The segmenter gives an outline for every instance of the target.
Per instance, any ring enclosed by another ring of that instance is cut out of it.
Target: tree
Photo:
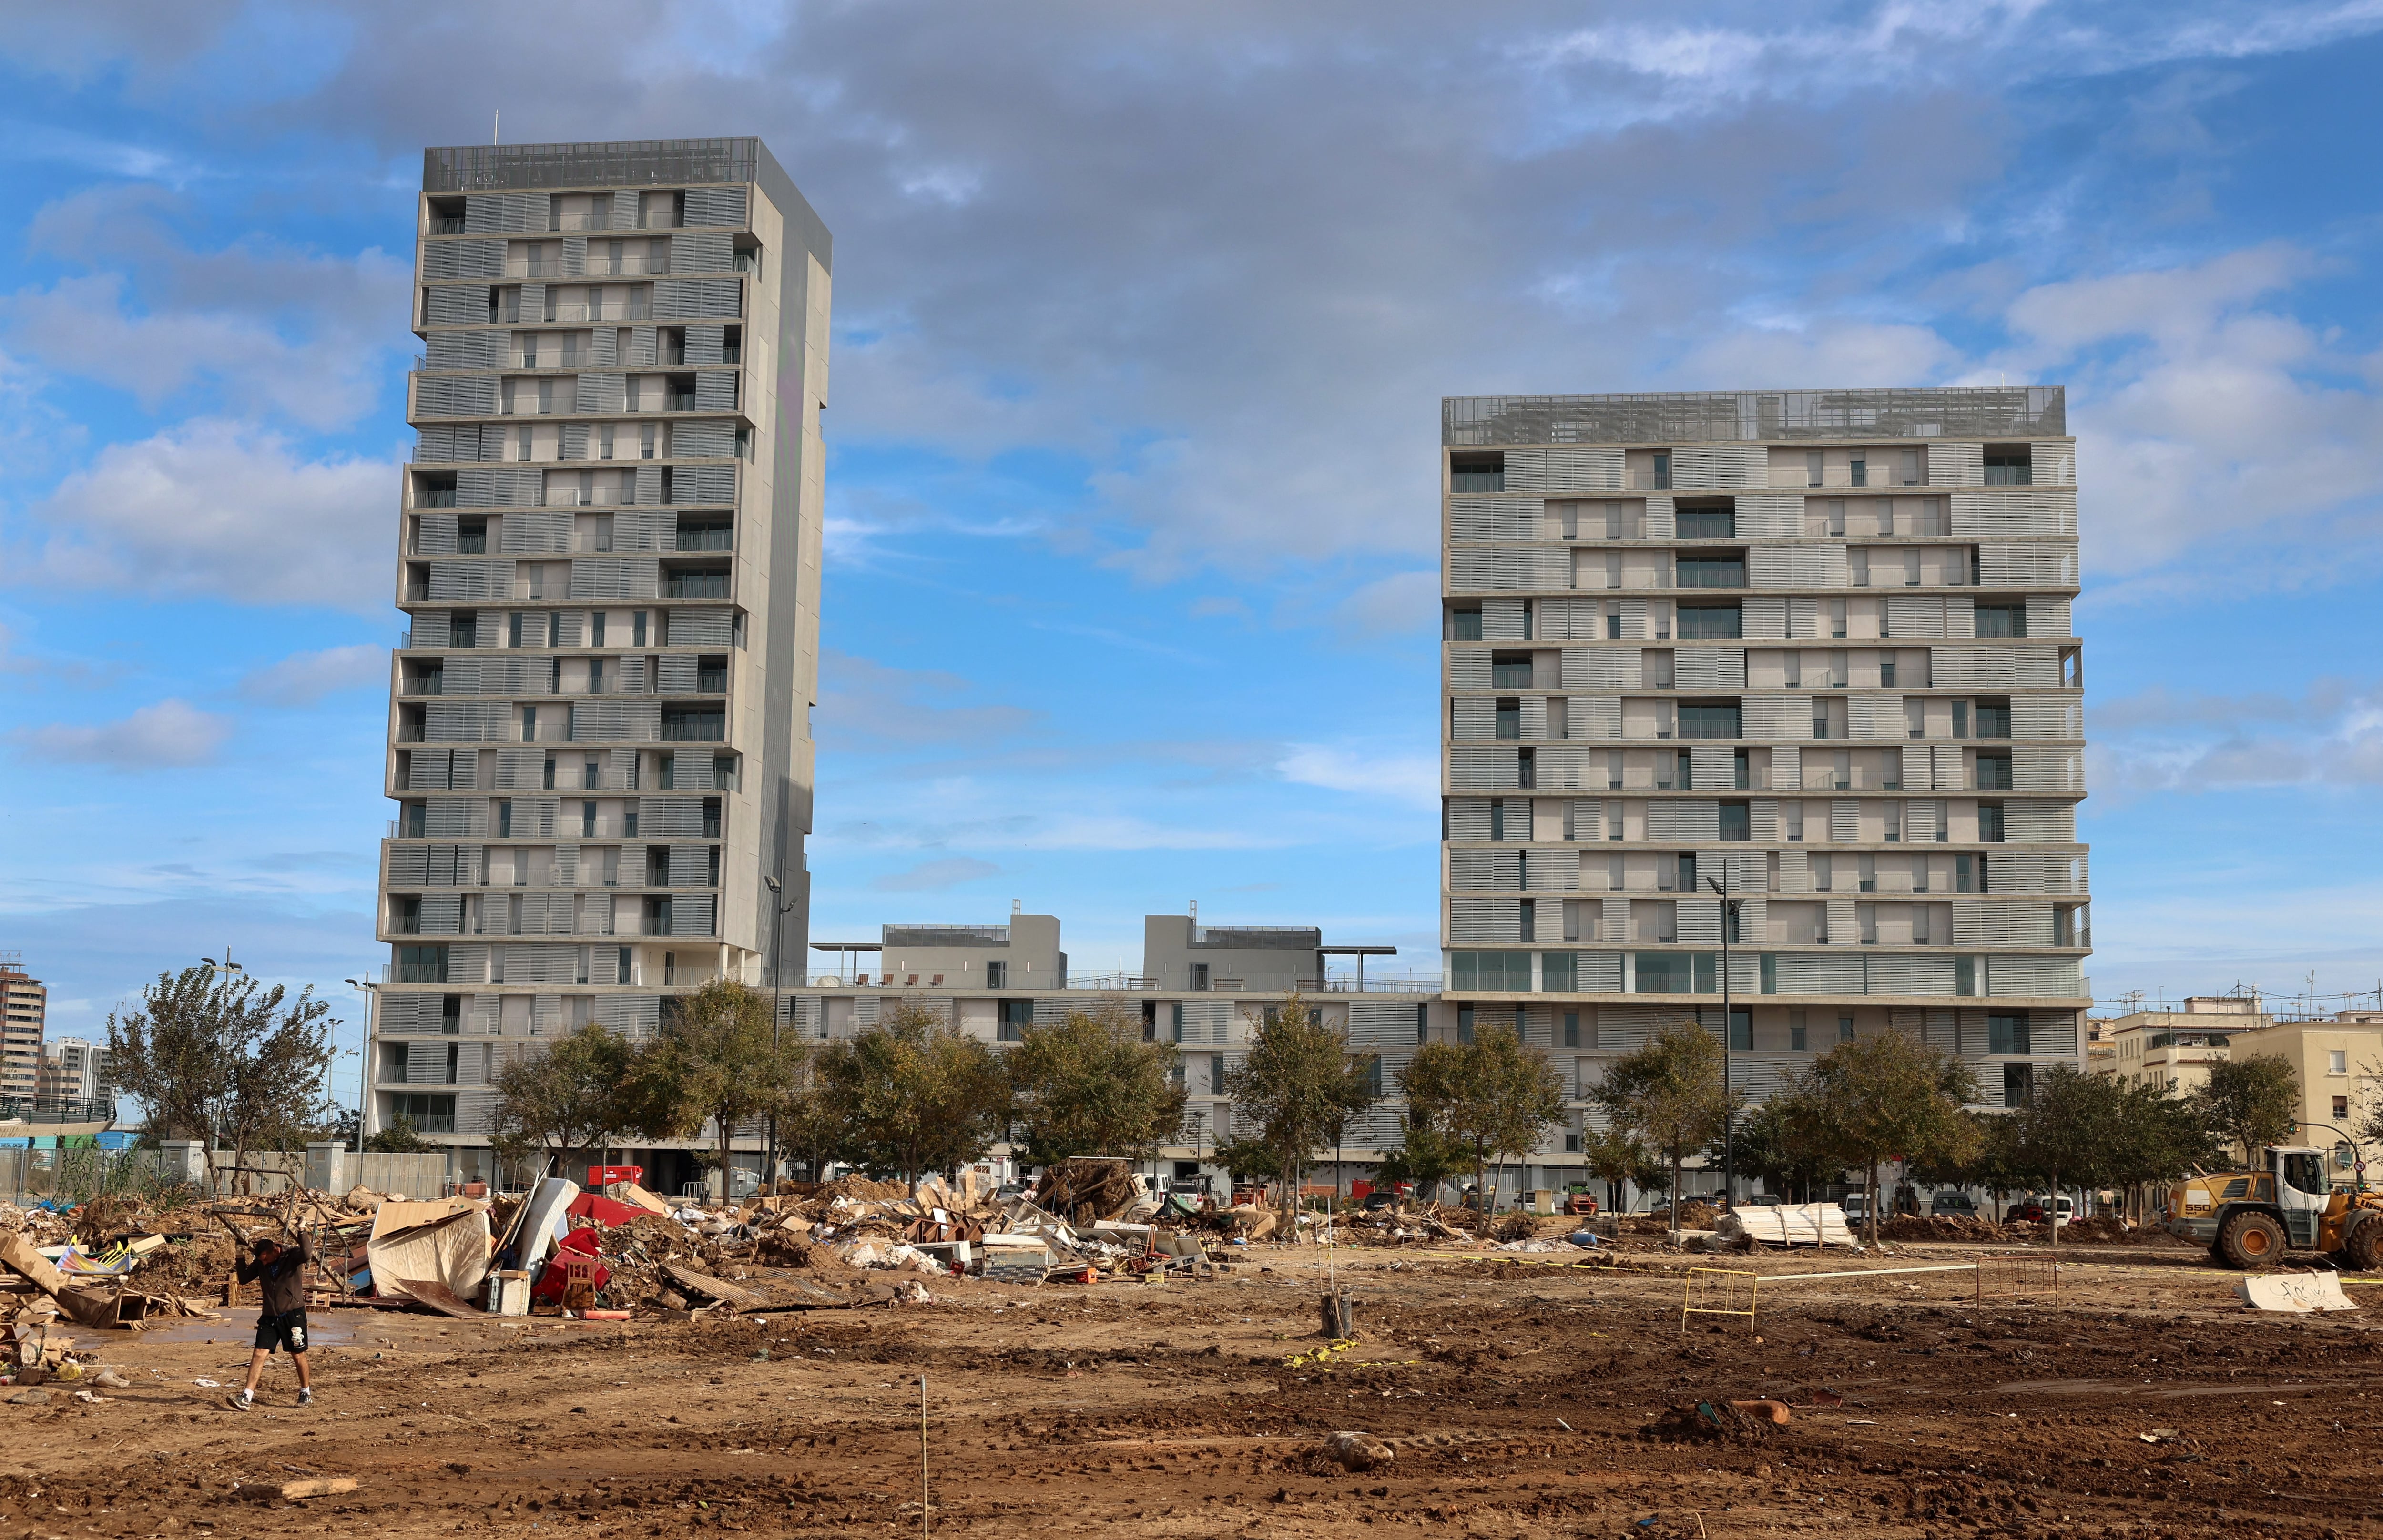
[[[429,1152],[437,1147],[420,1136],[409,1116],[400,1113],[386,1126],[364,1140],[363,1149],[371,1152],[414,1153]]]
[[[1967,1063],[1926,1045],[1913,1032],[1892,1027],[1871,1037],[1839,1043],[1803,1071],[1792,1073],[1776,1097],[1791,1145],[1836,1164],[1866,1170],[1865,1236],[1874,1245],[1880,1215],[1880,1169],[1889,1159],[1959,1159],[1976,1131],[1963,1110],[1981,1094],[1977,1075]]]
[[[774,1004],[770,994],[731,979],[718,977],[674,1003],[656,1038],[632,1059],[618,1125],[658,1138],[696,1136],[708,1121],[715,1127],[715,1156],[722,1173],[722,1195],[734,1193],[728,1177],[735,1132],[784,1103],[795,1087],[805,1054],[804,1044],[790,1036],[776,1041]]]
[[[817,1076],[825,1113],[841,1127],[841,1149],[864,1168],[899,1173],[913,1184],[928,1172],[948,1171],[982,1157],[1009,1127],[1012,1104],[1008,1076],[992,1046],[957,1029],[936,1007],[906,996],[881,1014],[878,1023],[852,1039],[831,1044],[819,1055]]]
[[[2298,1074],[2289,1061],[2278,1055],[2254,1054],[2212,1064],[2206,1085],[2193,1092],[2211,1126],[2240,1146],[2245,1166],[2253,1163],[2258,1147],[2287,1143],[2291,1140],[2303,1101]]]
[[[1607,1212],[1619,1213],[1623,1208],[1625,1185],[1637,1187],[1641,1191],[1653,1190],[1646,1177],[1654,1163],[1644,1142],[1625,1129],[1616,1127],[1586,1134],[1582,1142],[1588,1172],[1608,1184]]]
[[[1278,1005],[1249,1013],[1250,1047],[1240,1065],[1227,1072],[1224,1090],[1233,1103],[1236,1127],[1253,1127],[1247,1137],[1269,1150],[1280,1174],[1285,1223],[1295,1214],[1299,1184],[1314,1153],[1338,1141],[1352,1120],[1379,1100],[1374,1077],[1378,1056],[1351,1051],[1344,1033],[1324,1026],[1320,1014],[1294,989]]]
[[[536,1152],[545,1171],[574,1151],[598,1151],[613,1142],[617,1134],[638,1127],[638,1112],[627,1091],[636,1082],[636,1048],[625,1036],[590,1022],[542,1047],[510,1058],[494,1076],[495,1098],[488,1115],[491,1146],[510,1160]]]
[[[1280,1177],[1282,1172],[1277,1151],[1251,1138],[1234,1138],[1219,1141],[1209,1156],[1212,1163],[1226,1167],[1230,1180],[1237,1183],[1245,1180],[1272,1181]]]
[[[1692,1021],[1677,1017],[1660,1024],[1646,1044],[1612,1062],[1591,1099],[1607,1114],[1611,1127],[1639,1139],[1663,1155],[1670,1165],[1665,1189],[1675,1194],[1681,1189],[1681,1169],[1686,1154],[1715,1138],[1742,1099],[1724,1086],[1722,1046],[1712,1032]]]
[[[1142,1041],[1140,1010],[1121,995],[1102,996],[1089,1011],[1072,1006],[1055,1022],[1025,1028],[1017,1045],[1003,1054],[1013,1096],[1014,1141],[1039,1166],[1083,1154],[1112,1153],[1150,1160],[1182,1125],[1188,1092],[1180,1080],[1180,1053],[1174,1044]]]
[[[235,1169],[244,1168],[250,1150],[279,1147],[331,1121],[334,1110],[321,1090],[330,1057],[331,1006],[304,989],[292,1000],[284,990],[247,976],[228,978],[196,965],[177,974],[163,973],[142,992],[142,1010],[107,1017],[111,1072],[117,1087],[149,1106],[151,1127],[163,1138],[197,1140],[233,1150]]]
[[[1433,1129],[1471,1153],[1475,1180],[1487,1213],[1489,1198],[1483,1185],[1487,1164],[1492,1156],[1523,1155],[1536,1149],[1549,1127],[1561,1121],[1564,1111],[1562,1078],[1542,1054],[1525,1046],[1512,1028],[1497,1025],[1481,1028],[1471,1043],[1432,1042],[1421,1046],[1395,1078],[1409,1105]]]
[[[2118,1178],[2129,1098],[2115,1076],[2084,1074],[2067,1065],[2054,1065],[2035,1076],[2025,1103],[2006,1116],[2015,1165],[2041,1181],[2050,1200],[2046,1220],[2055,1248],[2058,1242],[2057,1199],[2064,1180],[2086,1189]]]
[[[1465,1152],[1458,1142],[1436,1130],[1426,1118],[1412,1111],[1403,1122],[1402,1144],[1384,1153],[1377,1168],[1380,1184],[1412,1183],[1421,1201],[1434,1201],[1440,1184],[1463,1168]]]
[[[1733,1139],[1735,1165],[1739,1171],[1761,1179],[1768,1189],[1784,1196],[1791,1191],[1801,1191],[1805,1201],[1809,1201],[1811,1189],[1827,1178],[1832,1168],[1823,1152],[1797,1140],[1788,1125],[1784,1103],[1767,1102],[1751,1109],[1735,1120]],[[1707,1150],[1708,1160],[1719,1163],[1723,1152],[1717,1140]]]

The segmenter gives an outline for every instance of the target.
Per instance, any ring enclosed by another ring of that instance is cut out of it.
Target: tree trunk
[[[2059,1193],[2059,1178],[2056,1171],[2051,1174],[2050,1189],[2047,1195],[2046,1207],[2046,1222],[2051,1234],[2051,1245],[2056,1256],[2058,1241],[2058,1225],[2057,1203]]]
[[[725,1115],[718,1115],[716,1120],[719,1130],[719,1142],[718,1149],[722,1177],[722,1200],[723,1203],[734,1203],[731,1158],[731,1146],[734,1129],[733,1119]]]
[[[1868,1245],[1874,1249],[1878,1243],[1880,1162],[1873,1157],[1867,1168],[1868,1176],[1867,1200],[1865,1205],[1865,1226]]]
[[[1486,1214],[1488,1211],[1488,1196],[1485,1190],[1486,1152],[1478,1144],[1475,1147],[1475,1180],[1474,1185],[1476,1211]]]
[[[1669,1198],[1671,1218],[1669,1227],[1674,1233],[1682,1229],[1682,1213],[1684,1205],[1683,1186],[1684,1148],[1675,1144],[1671,1151],[1671,1170],[1672,1181]]]

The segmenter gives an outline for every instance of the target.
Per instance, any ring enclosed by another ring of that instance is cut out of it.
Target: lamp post
[[[1722,991],[1723,997],[1723,1172],[1722,1210],[1727,1213],[1734,1205],[1734,1112],[1731,1073],[1735,1031],[1730,972],[1732,920],[1736,911],[1728,891],[1728,858],[1722,856],[1721,880],[1707,877],[1706,882],[1720,898],[1722,957]]]
[[[370,1048],[377,1021],[377,983],[367,979],[350,978],[343,981],[367,996],[367,1021],[360,1053],[358,1121],[356,1140],[357,1152],[362,1153],[366,1134]]]
[[[763,881],[772,896],[774,910],[770,967],[772,1004],[772,1047],[773,1065],[780,1047],[780,1028],[784,1004],[781,955],[783,919],[796,902],[785,894],[777,878],[765,875]],[[767,1119],[767,1148],[764,1169],[764,1187],[774,1185],[779,1158],[777,1115],[773,1109]]]

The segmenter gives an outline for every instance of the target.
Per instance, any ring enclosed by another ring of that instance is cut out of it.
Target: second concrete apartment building
[[[1990,1107],[2016,1103],[2043,1064],[2080,1063],[2090,890],[2075,815],[2084,794],[2075,456],[2057,387],[1452,398],[1443,407],[1443,940],[1448,961],[1442,1031],[1504,1020],[1570,1066],[1576,1090],[1666,1018],[1689,1017],[1730,1037],[1735,1080],[1752,1099],[1833,1043],[1897,1026],[1975,1062]],[[1725,928],[1731,1013],[1722,1016]],[[1738,902],[1727,920],[1715,880]]]

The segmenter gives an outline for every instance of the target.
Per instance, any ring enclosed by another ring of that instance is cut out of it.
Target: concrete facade
[[[412,621],[393,662],[386,790],[397,807],[382,848],[379,935],[391,953],[377,995],[367,1128],[401,1115],[463,1157],[454,1175],[478,1175],[488,1082],[506,1058],[591,1019],[641,1038],[657,1029],[672,999],[722,973],[761,985],[783,944],[791,979],[802,969],[813,776],[808,706],[815,699],[831,247],[826,229],[758,139],[441,148],[425,153],[413,322],[422,339],[407,408],[420,438],[401,478],[395,598]]]
[[[1752,1099],[1834,1041],[1901,1026],[1976,1064],[1988,1107],[2015,1103],[2043,1064],[2082,1064],[2090,897],[2074,809],[2084,795],[2081,652],[2069,615],[2078,583],[2075,451],[2058,388],[1450,398],[1443,409],[1443,941],[1448,987],[1433,1031],[1506,1022],[1570,1067],[1576,1090],[1668,1017],[1728,1034],[1734,1081]]]
[[[0,955],[0,1098],[29,1105],[38,1095],[45,1030],[46,987],[24,970],[20,954]]]

